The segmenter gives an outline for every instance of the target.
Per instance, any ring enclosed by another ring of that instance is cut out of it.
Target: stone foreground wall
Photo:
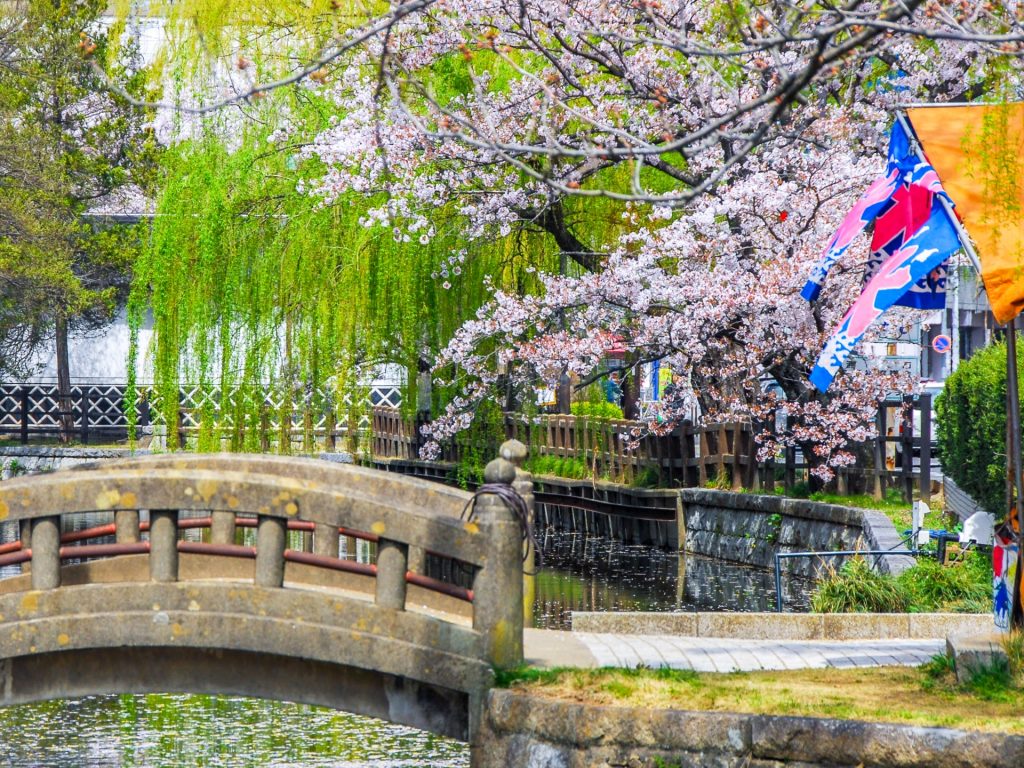
[[[680,538],[685,534],[685,549],[690,552],[773,570],[775,552],[901,549],[900,537],[888,517],[877,511],[782,497],[700,489],[682,489],[683,519],[680,523]],[[821,564],[817,558],[796,558],[783,561],[783,570],[800,576],[813,577]],[[877,559],[880,571],[897,574],[914,564],[913,558],[905,556],[884,556]]]
[[[1024,763],[1024,737],[830,719],[591,706],[536,697],[512,690],[491,690],[473,752],[473,768],[668,768],[855,768],[1020,768]]]

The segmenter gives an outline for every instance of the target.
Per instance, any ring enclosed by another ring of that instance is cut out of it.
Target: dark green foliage
[[[970,676],[964,684],[965,688],[979,698],[991,701],[1012,701],[1014,685],[1013,675],[1006,659],[999,656],[994,656],[991,664],[973,669]]]
[[[811,494],[811,489],[809,483],[803,481],[799,481],[794,483],[789,495],[793,498],[809,498]]]
[[[930,661],[924,664],[920,668],[930,682],[942,679],[948,675],[955,674],[955,663],[952,657],[945,653],[941,653],[933,655]]]
[[[661,476],[657,467],[651,466],[646,466],[638,471],[633,480],[632,485],[641,488],[657,488],[660,484]]]
[[[26,375],[25,364],[37,345],[70,329],[94,329],[107,323],[127,292],[129,269],[135,250],[135,235],[123,227],[103,227],[82,217],[96,204],[124,193],[132,185],[147,187],[157,146],[144,114],[103,87],[90,61],[102,58],[111,64],[111,79],[129,91],[141,94],[141,73],[128,65],[134,52],[115,50],[96,21],[108,5],[98,0],[69,1],[25,0],[0,4],[0,373]]]
[[[996,344],[981,351],[959,366],[946,382],[945,388],[936,400],[938,447],[944,470],[965,491],[990,512],[1001,514],[1005,511],[1006,441],[1006,344]],[[1024,373],[1024,351],[1018,343],[1019,366]]]

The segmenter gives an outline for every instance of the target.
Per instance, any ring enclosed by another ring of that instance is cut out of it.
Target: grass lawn
[[[588,704],[838,718],[1018,734],[1024,734],[1024,691],[1013,683],[1008,671],[980,679],[971,687],[958,687],[948,664],[942,659],[920,668],[890,667],[849,670],[834,669],[718,674],[662,669],[537,670],[528,669],[502,675],[498,682],[538,695]]]
[[[863,494],[848,496],[834,494],[816,493],[810,495],[810,500],[851,507],[872,509],[880,511],[887,515],[900,533],[912,527],[912,505],[905,502],[898,490],[888,489],[885,499],[877,500],[872,496]],[[931,510],[924,520],[924,528],[939,529],[947,528],[949,524],[942,511],[942,503],[934,498],[929,506]]]

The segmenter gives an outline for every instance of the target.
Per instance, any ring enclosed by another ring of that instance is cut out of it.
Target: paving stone
[[[813,641],[742,640],[722,638],[680,637],[664,635],[637,636],[602,633],[575,633],[601,665],[666,667],[720,672],[770,670],[789,670],[832,667],[841,668],[923,664],[942,649],[942,641],[934,640]]]

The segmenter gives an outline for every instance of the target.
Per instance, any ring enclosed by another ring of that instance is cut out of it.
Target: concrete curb
[[[993,616],[989,614],[934,613],[930,614],[815,614],[695,612],[681,613],[603,612],[572,612],[571,617],[572,631],[577,632],[643,635],[662,635],[769,640],[931,639],[957,635],[976,635],[994,632]]]

